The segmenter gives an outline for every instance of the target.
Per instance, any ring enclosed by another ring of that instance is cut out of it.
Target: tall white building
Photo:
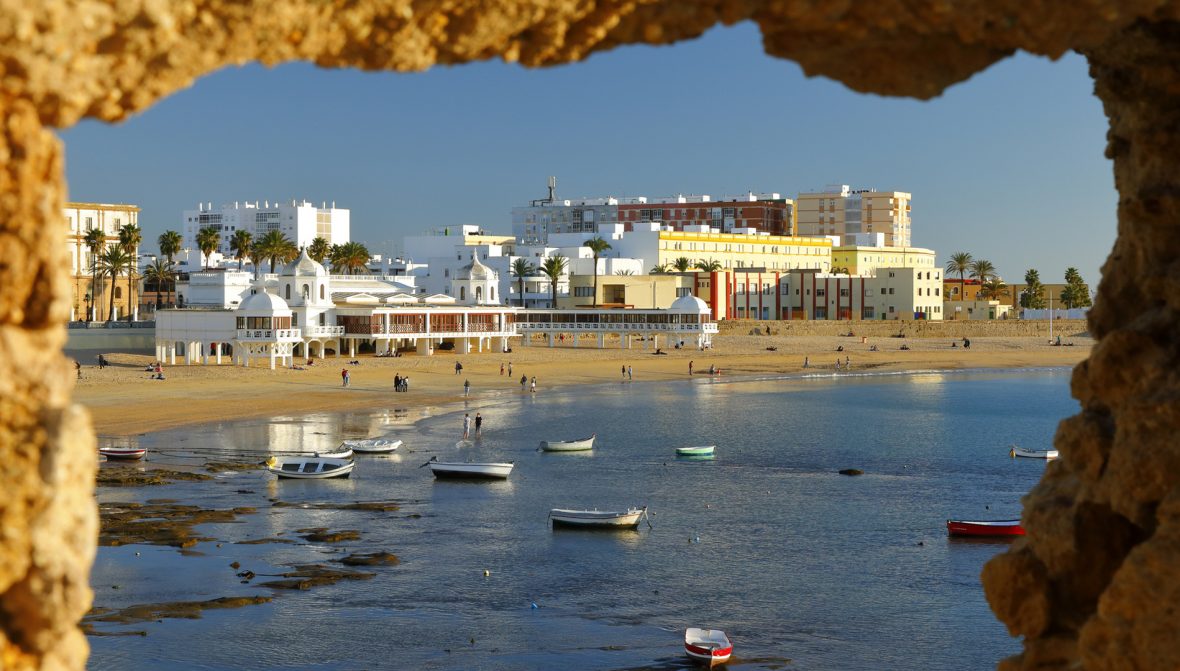
[[[911,193],[896,191],[878,191],[874,189],[854,189],[847,185],[828,185],[821,191],[798,194],[796,204],[798,236],[839,236],[843,245],[857,244],[858,235],[883,233],[885,247],[911,247]]]
[[[185,210],[182,215],[182,231],[185,249],[197,250],[196,237],[201,228],[212,227],[221,234],[221,243],[216,253],[228,258],[233,256],[229,241],[237,230],[248,230],[256,240],[272,230],[279,230],[298,247],[307,247],[316,237],[322,237],[331,244],[342,244],[350,241],[350,211],[325,202],[319,208],[309,201],[292,201],[284,203],[261,201],[226,203],[215,209],[211,203],[201,203],[196,210]]]

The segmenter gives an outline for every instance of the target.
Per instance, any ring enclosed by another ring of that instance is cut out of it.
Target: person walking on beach
[[[75,367],[76,371],[77,379],[82,379],[82,367],[80,363],[75,359]]]
[[[804,369],[809,368],[809,357],[805,355],[805,359],[803,363],[803,367]]]
[[[463,368],[461,363],[457,361],[456,360],[455,367],[455,375],[459,375]]]
[[[470,388],[470,383],[468,379],[465,379],[463,387],[464,391],[464,395],[465,397],[469,396]]]
[[[400,391],[401,381],[400,374],[395,374],[394,381],[395,392]]]
[[[531,379],[530,391],[531,393],[535,393],[536,391],[536,387],[537,383],[536,378],[534,375]]]
[[[467,440],[469,437],[471,425],[471,419],[469,414],[465,414],[463,421],[463,439]]]
[[[504,375],[505,371],[505,366],[503,362],[501,362],[500,367],[500,376]]]
[[[523,393],[523,390],[524,392],[528,381],[527,376],[523,375],[520,379],[520,385]]]
[[[632,366],[628,365],[627,368],[627,377],[629,381],[634,379],[633,378],[633,371]]]
[[[512,363],[510,360],[507,365],[507,374],[509,378],[511,378],[513,374]]]
[[[481,414],[477,412],[475,418],[475,433],[476,437],[481,437],[482,433],[482,422],[483,422]]]
[[[626,379],[627,375],[627,369],[625,365],[621,366],[621,375],[623,379]]]
[[[342,387],[349,387],[349,373],[347,369],[342,369],[341,373],[342,377]]]
[[[691,359],[688,365],[688,372],[690,376],[693,374],[693,365],[694,363]]]

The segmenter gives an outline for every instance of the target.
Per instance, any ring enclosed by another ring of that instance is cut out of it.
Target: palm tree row
[[[986,297],[998,298],[1007,293],[1006,286],[1002,281],[996,271],[994,264],[987,260],[981,259],[974,259],[970,253],[964,252],[953,253],[945,266],[945,273],[950,274],[958,274],[960,281],[959,300],[965,300],[965,279],[968,274],[971,278],[979,281],[981,286],[980,294]]]
[[[366,246],[359,242],[352,241],[338,245],[331,246],[328,256],[334,271],[342,271],[350,276],[360,269],[367,269],[370,254]]]
[[[91,255],[91,270],[92,274],[91,293],[93,304],[97,306],[101,278],[104,285],[108,276],[111,281],[107,319],[114,313],[115,286],[119,275],[126,272],[128,279],[128,303],[127,318],[130,322],[134,317],[134,285],[138,247],[142,241],[142,231],[136,224],[128,224],[121,226],[118,233],[119,241],[115,244],[107,245],[107,236],[101,228],[90,229],[84,237],[84,242]]]

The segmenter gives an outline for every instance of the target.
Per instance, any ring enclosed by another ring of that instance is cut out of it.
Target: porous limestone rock
[[[0,5],[0,477],[0,670],[83,669],[87,646],[76,625],[90,604],[87,578],[98,527],[93,499],[94,442],[87,415],[69,403],[72,375],[60,352],[69,300],[64,247],[60,242],[64,188],[60,143],[46,128],[69,126],[84,117],[116,122],[220,68],[256,60],[269,65],[301,59],[324,66],[407,71],[493,58],[539,66],[567,63],[624,44],[667,44],[698,36],[716,24],[758,23],[767,53],[799,62],[807,74],[830,76],[859,91],[929,98],[1019,49],[1054,58],[1073,48],[1086,54],[1111,125],[1108,148],[1120,194],[1118,239],[1106,267],[1090,322],[1098,343],[1092,358],[1076,370],[1072,390],[1084,409],[1059,427],[1056,445],[1063,455],[1025,500],[1029,538],[985,569],[985,590],[998,615],[1026,640],[1024,653],[1000,663],[1003,669],[1177,668],[1180,646],[1175,639],[1180,557],[1175,514],[1180,465],[1177,332],[1180,301],[1180,169],[1180,52],[1180,0],[1089,0],[1070,4],[1040,0],[718,0],[711,2],[672,0],[359,0],[335,3],[318,0],[39,0]]]

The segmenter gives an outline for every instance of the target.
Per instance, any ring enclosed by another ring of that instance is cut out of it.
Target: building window
[[[319,289],[319,297],[322,301],[325,297],[325,288],[322,284]]]
[[[680,287],[676,289],[676,294],[677,298],[678,298],[690,295],[691,289],[687,287]]]
[[[465,300],[465,287],[460,287],[460,294],[459,299],[461,300]]]
[[[321,313],[319,316],[319,325],[322,326],[326,325],[326,313]]]
[[[574,287],[574,293],[575,297],[592,297],[594,294],[593,287]]]
[[[285,288],[285,297],[286,301],[291,299],[291,285],[286,283]]]

